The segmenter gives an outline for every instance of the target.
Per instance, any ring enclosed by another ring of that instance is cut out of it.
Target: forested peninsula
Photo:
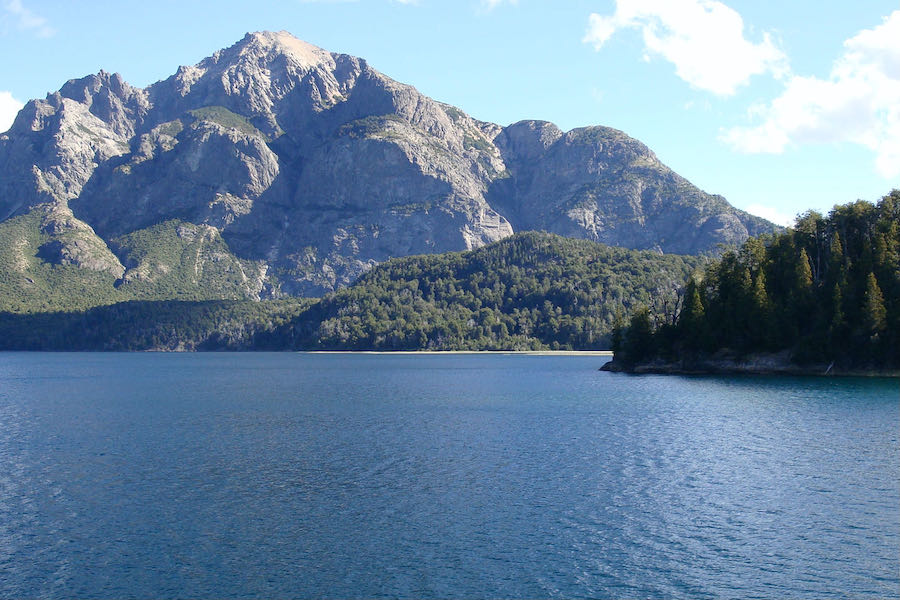
[[[826,216],[810,211],[798,218],[794,228],[779,234],[751,238],[737,250],[728,251],[687,280],[682,307],[676,314],[660,312],[649,305],[638,307],[627,322],[617,323],[613,337],[614,360],[603,369],[636,373],[701,373],[718,372],[900,375],[900,191],[896,190],[875,204],[862,201],[836,207]]]

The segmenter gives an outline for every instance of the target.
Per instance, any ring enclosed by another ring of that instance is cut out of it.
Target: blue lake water
[[[280,597],[457,597],[879,598],[900,596],[900,383],[883,379],[631,376],[598,372],[603,357],[494,355],[128,354],[1,354],[0,359],[0,597]]]

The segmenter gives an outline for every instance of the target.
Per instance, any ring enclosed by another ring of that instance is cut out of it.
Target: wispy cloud
[[[341,4],[358,3],[362,0],[296,0],[301,4]],[[421,4],[422,0],[383,0],[387,3],[392,4],[397,4],[415,6]]]
[[[900,176],[900,9],[887,16],[881,25],[861,32],[844,42],[844,52],[833,64],[830,75],[827,79],[795,76],[789,79],[782,94],[769,104],[756,106],[751,111],[751,119],[762,121],[755,126],[730,128],[722,133],[721,139],[737,150],[749,153],[781,153],[791,144],[814,144],[848,142],[860,145],[875,151],[875,168],[885,179]]]
[[[714,0],[616,0],[616,9],[613,15],[590,14],[588,32],[583,41],[592,44],[598,52],[616,32],[625,29],[638,29],[642,33],[646,60],[658,55],[673,64],[679,77],[694,87],[722,96],[733,95],[739,87],[747,84],[752,76],[767,73],[780,77],[788,74],[787,59],[768,33],[764,33],[760,42],[755,43],[745,39],[743,19],[739,13],[722,3]]]
[[[481,0],[481,8],[486,11],[490,11],[504,4],[514,5],[518,5],[518,0]]]
[[[36,35],[43,38],[50,37],[54,35],[56,31],[49,23],[47,19],[33,12],[22,4],[22,0],[3,0],[2,5],[3,10],[15,19],[19,29],[24,30],[31,31]]]
[[[7,131],[12,124],[17,114],[23,106],[23,103],[14,98],[10,92],[6,91],[0,91],[0,133]]]

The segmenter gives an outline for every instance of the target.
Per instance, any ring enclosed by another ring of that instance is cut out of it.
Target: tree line
[[[786,352],[797,365],[826,364],[844,368],[900,369],[900,191],[895,190],[875,204],[862,201],[835,207],[827,216],[811,211],[799,216],[793,228],[782,233],[749,239],[740,249],[729,251],[687,280],[682,308],[674,320],[648,306],[637,308],[628,322],[618,322],[613,337],[615,360],[627,369],[656,360],[689,362],[715,355],[742,357],[752,354]]]

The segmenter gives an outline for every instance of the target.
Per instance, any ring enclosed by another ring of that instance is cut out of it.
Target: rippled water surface
[[[571,597],[768,598],[893,597],[900,595],[900,386],[896,380],[629,376],[597,372],[605,358],[494,355],[122,354],[0,354],[0,597]]]

